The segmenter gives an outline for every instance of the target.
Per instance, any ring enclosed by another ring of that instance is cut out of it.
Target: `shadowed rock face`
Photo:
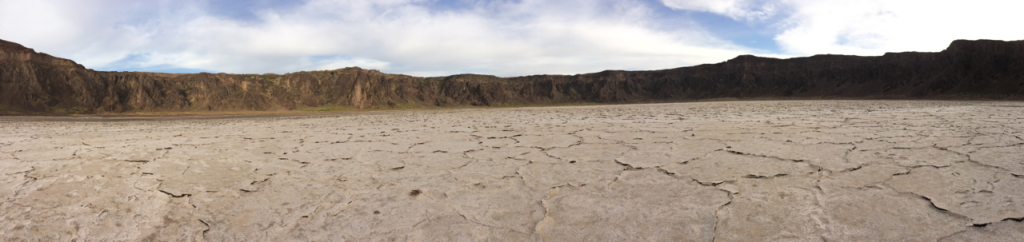
[[[290,110],[308,107],[335,105],[358,108],[404,105],[432,106],[532,104],[549,104],[583,102],[618,103],[678,101],[725,98],[782,98],[786,99],[831,98],[942,99],[1024,99],[1024,41],[956,40],[944,51],[936,53],[890,53],[875,57],[827,55],[787,59],[776,59],[744,55],[722,63],[653,71],[609,71],[579,75],[541,75],[506,78],[469,74],[427,78],[390,74],[356,68],[292,73],[284,75],[201,74],[177,74],[130,72],[103,72],[90,70],[72,61],[35,52],[18,44],[0,40],[0,96],[1,114],[19,110],[26,112],[59,111],[63,112],[188,111]]]

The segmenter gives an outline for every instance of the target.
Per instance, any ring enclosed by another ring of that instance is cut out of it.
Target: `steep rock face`
[[[767,58],[745,55],[721,63],[654,71],[609,71],[579,75],[541,75],[506,78],[469,74],[426,78],[389,74],[357,68],[293,73],[283,75],[201,74],[181,74],[92,71],[72,61],[39,53],[15,43],[0,40],[0,113],[25,112],[78,112],[287,110],[328,105],[349,106],[359,108],[408,104],[427,106],[532,104],[584,102],[616,103],[678,101],[723,98],[861,98],[940,99],[1024,99],[1024,41],[956,40],[944,51],[936,53],[890,53],[875,57],[824,55],[787,59]]]

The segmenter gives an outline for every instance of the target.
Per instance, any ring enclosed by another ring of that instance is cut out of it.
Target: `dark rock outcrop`
[[[956,40],[944,51],[936,53],[891,53],[873,57],[825,55],[787,59],[767,58],[745,55],[721,63],[652,71],[608,71],[578,75],[540,75],[506,78],[469,74],[427,78],[390,74],[356,68],[291,73],[286,75],[218,74],[181,74],[92,71],[72,61],[37,52],[15,43],[0,40],[0,114],[23,113],[72,113],[150,111],[214,111],[287,110],[330,105],[364,108],[376,106],[416,105],[421,106],[548,104],[584,102],[618,103],[680,101],[723,98],[752,99],[770,98],[787,99],[827,98],[889,99],[1024,99],[1024,41]]]

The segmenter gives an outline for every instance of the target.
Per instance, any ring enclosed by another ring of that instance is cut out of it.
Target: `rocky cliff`
[[[53,57],[11,42],[0,40],[0,114],[23,113],[72,113],[117,112],[288,110],[322,106],[347,106],[356,108],[409,105],[424,106],[547,104],[584,102],[617,103],[680,101],[725,98],[749,99],[762,98],[798,99],[815,98],[896,99],[1024,99],[1024,41],[956,40],[944,51],[936,53],[891,53],[873,57],[825,55],[787,59],[767,58],[745,55],[721,63],[652,71],[608,71],[578,75],[541,75],[507,78],[468,74],[429,78],[390,74],[356,68],[291,73],[283,75],[208,74],[181,74],[92,71],[70,60]]]

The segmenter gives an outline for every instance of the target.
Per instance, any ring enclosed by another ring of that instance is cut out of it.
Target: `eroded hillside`
[[[357,68],[277,74],[180,74],[94,71],[72,61],[37,52],[18,44],[0,40],[0,114],[25,113],[82,113],[148,111],[239,111],[292,110],[308,107],[341,106],[356,108],[410,106],[432,106],[550,104],[587,102],[608,103],[630,103],[697,100],[721,98],[753,99],[768,98],[795,99],[820,98],[897,99],[1024,99],[1024,41],[957,40],[944,51],[936,53],[891,53],[875,57],[827,55],[787,59],[764,58],[746,55],[721,63],[652,71],[609,71],[578,75],[541,75],[507,78],[468,74],[429,78],[390,74]]]

